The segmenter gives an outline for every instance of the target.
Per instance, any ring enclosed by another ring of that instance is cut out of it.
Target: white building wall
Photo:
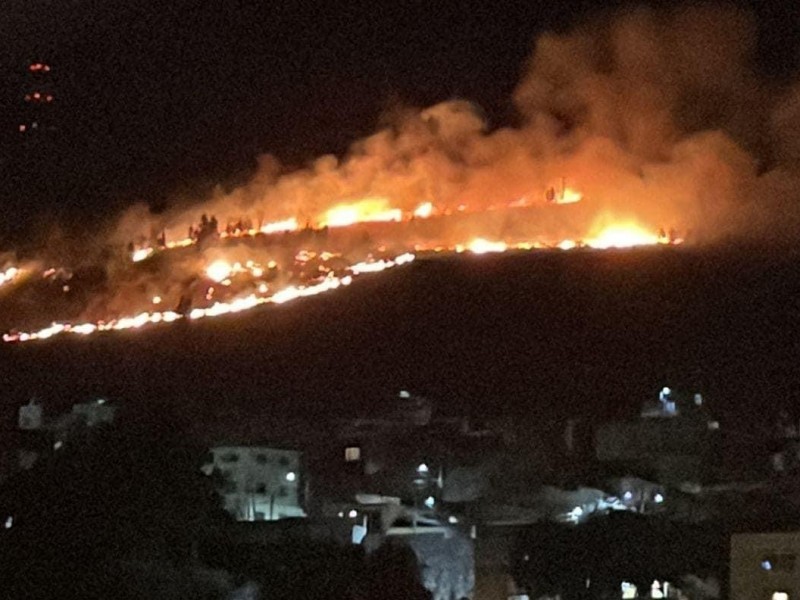
[[[226,483],[221,492],[225,502],[225,509],[239,520],[247,521],[260,520],[274,520],[292,517],[304,517],[305,513],[301,504],[301,486],[304,480],[301,471],[301,455],[298,451],[252,446],[226,446],[213,448],[214,465],[225,477]]]

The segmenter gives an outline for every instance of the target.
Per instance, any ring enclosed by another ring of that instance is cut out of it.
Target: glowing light
[[[320,220],[321,226],[334,227],[346,227],[356,223],[379,222],[402,222],[402,210],[389,207],[388,202],[385,198],[375,198],[373,199],[366,199],[350,204],[340,204],[329,209]]]
[[[134,262],[139,262],[144,260],[153,255],[154,249],[149,247],[145,248],[138,249],[133,252],[130,259]]]
[[[18,268],[14,267],[9,267],[4,271],[0,271],[0,288],[4,285],[9,284],[13,281],[17,279],[22,275],[22,271]]]
[[[186,247],[193,245],[196,242],[190,238],[185,238],[180,240],[167,242],[166,244],[166,248],[171,249]]]
[[[569,250],[573,249],[577,247],[577,243],[575,241],[571,240],[564,240],[557,244],[557,248],[558,248],[562,250]]]
[[[634,599],[638,597],[638,590],[636,585],[629,582],[623,581],[621,584],[621,594],[623,600],[630,600]]]
[[[466,249],[475,254],[482,254],[489,253],[504,252],[508,249],[508,245],[504,242],[491,242],[481,238],[477,238],[469,243]]]
[[[288,482],[295,482],[297,477],[295,472],[290,472],[286,473],[285,478]]]
[[[260,233],[269,234],[294,231],[298,229],[298,221],[294,218],[290,218],[284,220],[265,224],[260,229]]]
[[[217,260],[210,265],[206,270],[206,275],[212,280],[219,283],[229,278],[233,271],[232,266],[227,262],[223,260]]]
[[[615,224],[604,229],[595,237],[586,241],[586,245],[596,249],[623,248],[627,248],[646,245],[654,245],[659,243],[659,237],[655,234],[635,224]]]
[[[567,204],[574,203],[578,202],[582,200],[582,194],[570,188],[564,188],[560,196],[556,199],[556,203],[561,204]]]
[[[433,214],[434,208],[433,204],[430,202],[424,202],[419,205],[413,212],[414,217],[423,219],[428,218]]]
[[[355,519],[356,518],[358,514],[356,510],[355,509],[351,509],[348,513],[348,515],[351,519]]]
[[[431,509],[434,507],[435,503],[435,498],[432,496],[428,496],[425,500],[424,502],[425,506]]]
[[[169,323],[186,318],[194,320],[244,311],[266,304],[281,304],[300,298],[316,295],[348,286],[356,277],[407,264],[415,259],[415,253],[408,252],[391,257],[386,254],[388,245],[401,243],[402,237],[392,236],[367,249],[360,257],[345,262],[342,255],[322,250],[315,244],[304,250],[293,248],[295,262],[284,265],[261,255],[262,263],[242,258],[237,262],[220,259],[207,264],[204,273],[208,279],[189,298],[194,304],[186,314],[158,310],[167,300],[160,295],[131,298],[128,314],[91,322],[53,323],[37,331],[20,332],[15,330],[2,336],[6,342],[24,342],[68,333],[87,335],[98,332],[134,329],[153,324]],[[656,234],[633,222],[607,221],[608,227],[590,229],[587,236],[564,239],[542,237],[527,240],[478,238],[470,240],[466,237],[445,243],[440,239],[410,241],[406,247],[421,252],[469,252],[478,254],[520,251],[584,248],[605,249],[657,244],[675,244],[682,241],[671,232]],[[452,209],[437,209],[430,201],[420,201],[411,212],[392,207],[389,198],[371,197],[344,204],[339,204],[321,212],[314,226],[343,227],[358,223],[407,221],[413,218],[426,218],[435,214],[443,216],[478,210],[463,203]],[[247,224],[220,234],[218,238],[236,238],[293,231],[299,229],[297,217],[251,227],[251,219],[241,219]],[[133,262],[144,261],[155,253],[197,244],[200,240],[192,236],[167,242],[162,239],[158,247],[138,247],[129,255]],[[552,203],[578,202],[581,198],[580,192],[563,187],[553,191]],[[13,268],[0,272],[0,286],[19,279],[20,270]],[[493,205],[488,210],[533,204],[525,197]],[[174,282],[166,281],[153,289],[161,291],[171,288]],[[236,248],[238,256],[249,247],[260,249],[258,243]],[[74,285],[56,275],[59,286]],[[340,235],[331,233],[331,243],[339,243]],[[414,232],[415,238],[425,234],[425,227]],[[223,248],[229,242],[209,239]],[[292,243],[299,241],[299,236],[285,239]],[[268,274],[270,278],[269,286],[265,280]],[[348,252],[356,251],[352,245]],[[277,259],[286,260],[282,254]]]

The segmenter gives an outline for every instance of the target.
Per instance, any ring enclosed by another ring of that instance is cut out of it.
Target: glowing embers
[[[391,208],[386,198],[368,198],[349,204],[341,204],[328,209],[319,220],[322,227],[346,227],[358,223],[381,222],[399,222],[403,220],[403,212],[399,209]]]
[[[415,258],[413,254],[405,253],[394,258],[369,261],[356,264],[349,268],[350,274],[339,277],[331,273],[312,284],[301,286],[291,286],[277,291],[270,296],[259,296],[251,294],[223,302],[217,302],[206,308],[195,308],[184,314],[173,311],[142,312],[135,315],[112,320],[72,324],[68,323],[55,323],[36,332],[11,332],[3,335],[4,342],[23,342],[48,339],[64,333],[87,335],[101,331],[117,331],[142,328],[147,325],[172,322],[186,318],[193,320],[245,311],[268,303],[283,304],[299,298],[317,295],[351,284],[355,276],[364,273],[382,271],[392,267],[410,263]],[[252,272],[255,263],[248,262],[243,266],[238,263],[229,265],[232,273],[238,268],[245,272],[245,267]],[[221,276],[227,267],[218,266],[217,276]]]
[[[354,275],[358,275],[362,273],[379,272],[395,266],[406,264],[411,262],[415,259],[415,255],[411,253],[405,253],[392,260],[390,259],[383,259],[375,261],[368,261],[355,264],[349,267],[349,269]]]
[[[144,247],[146,248],[135,249],[131,255],[131,260],[134,262],[140,262],[150,257],[154,253],[154,249],[151,247]]]
[[[654,245],[662,242],[658,235],[634,223],[622,223],[610,225],[604,228],[595,236],[585,241],[585,245],[595,249],[628,248],[639,246]]]
[[[423,202],[413,211],[413,215],[415,218],[419,218],[423,219],[428,218],[433,215],[434,211],[434,205],[430,202]]]
[[[217,260],[210,265],[206,270],[206,274],[208,278],[218,283],[219,283],[229,278],[233,272],[233,268],[231,264],[223,260]]]
[[[508,250],[508,245],[504,242],[492,242],[481,238],[477,238],[468,244],[467,249],[471,252],[477,254],[481,254],[501,252]]]
[[[259,278],[265,275],[265,268],[259,264],[249,260],[244,263],[238,262],[230,263],[225,260],[221,259],[213,262],[207,267],[205,273],[208,278],[215,282],[226,286],[231,284],[231,278],[237,275],[244,274],[248,274],[254,278]],[[276,267],[275,261],[270,261],[267,268],[272,269]]]
[[[269,234],[295,231],[299,228],[297,220],[293,218],[283,220],[269,223],[262,225],[259,231],[264,234]]]
[[[23,275],[23,271],[16,267],[9,267],[4,271],[0,271],[0,287],[13,282],[18,279]]]
[[[290,218],[279,221],[271,222],[262,225],[257,229],[237,229],[230,231],[224,231],[218,234],[218,237],[223,239],[232,238],[236,238],[253,237],[260,234],[267,235],[297,231],[299,226],[296,218]],[[162,248],[166,250],[189,247],[198,243],[198,239],[189,237],[176,240],[164,241]],[[156,249],[152,246],[146,246],[134,250],[131,254],[131,261],[138,262],[146,260],[154,254]]]

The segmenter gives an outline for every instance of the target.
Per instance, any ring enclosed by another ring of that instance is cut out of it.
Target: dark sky
[[[495,3],[470,0],[457,3],[405,2],[386,3],[364,2],[320,3],[186,0],[124,2],[120,0],[14,1],[5,4],[0,29],[2,89],[2,202],[0,239],[35,215],[49,215],[66,223],[104,217],[139,198],[157,204],[177,191],[192,192],[214,183],[242,181],[260,153],[271,152],[290,164],[301,164],[324,152],[342,153],[352,141],[371,131],[386,108],[399,101],[422,106],[455,97],[469,98],[483,107],[493,126],[507,123],[513,116],[510,97],[537,34],[548,29],[565,29],[597,12],[597,1],[558,2],[535,0]],[[777,2],[752,2],[764,32],[760,58],[764,72],[781,75],[794,70],[798,16]],[[42,59],[53,65],[50,81],[56,100],[42,121],[56,129],[40,136],[20,136],[15,128],[24,117],[22,96],[32,84],[25,65]],[[602,2],[605,9],[623,2]]]

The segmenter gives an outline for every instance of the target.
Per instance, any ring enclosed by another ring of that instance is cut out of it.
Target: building
[[[81,423],[87,427],[92,427],[105,424],[112,424],[116,413],[116,408],[103,398],[100,398],[93,401],[73,405],[72,411],[72,415],[81,421]]]
[[[205,472],[217,478],[217,488],[224,500],[224,508],[238,521],[269,521],[287,518],[306,516],[304,508],[306,478],[302,476],[301,453],[294,450],[273,448],[265,446],[219,446],[211,449],[212,462],[205,467]]]
[[[94,427],[113,424],[117,408],[104,399],[97,399],[81,403],[74,404],[71,411],[55,415],[47,415],[42,404],[37,399],[33,399],[18,409],[17,430],[4,433],[1,437],[4,443],[0,450],[0,482],[17,472],[32,469],[40,457],[61,450],[65,444],[72,443]]]
[[[658,400],[644,402],[639,418],[627,421],[608,423],[599,427],[595,435],[595,451],[598,460],[615,470],[657,481],[666,485],[680,485],[688,482],[699,483],[712,477],[717,454],[719,424],[708,412],[701,394],[682,394],[666,387],[658,393]]]
[[[738,533],[731,536],[730,569],[730,592],[729,597],[733,600],[795,600],[800,597],[800,563],[797,558],[800,554],[800,529],[794,531],[759,533]]]
[[[398,498],[402,503],[422,509],[438,507],[442,503],[466,503],[477,499],[484,493],[487,483],[485,475],[486,463],[498,452],[500,437],[489,432],[472,430],[466,418],[438,416],[431,401],[402,390],[381,398],[369,416],[339,420],[335,423],[330,440],[315,449],[309,466],[314,472],[315,510],[327,515],[338,514],[360,494]]]

